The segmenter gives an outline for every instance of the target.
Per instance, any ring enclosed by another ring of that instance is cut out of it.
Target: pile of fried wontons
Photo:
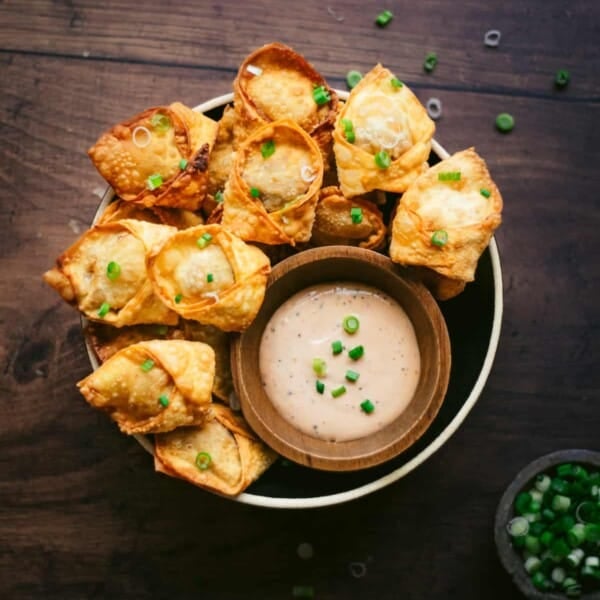
[[[114,190],[116,197],[93,226],[57,259],[56,267],[45,273],[44,280],[88,319],[88,336],[102,365],[77,385],[88,403],[108,413],[125,434],[155,434],[155,469],[225,495],[238,495],[271,465],[277,456],[256,437],[239,414],[229,408],[233,398],[229,356],[229,333],[243,331],[253,320],[262,304],[271,264],[307,247],[335,244],[355,245],[389,254],[392,260],[417,272],[439,300],[454,297],[473,279],[478,259],[501,221],[502,199],[482,159],[470,148],[430,167],[428,163],[435,125],[411,90],[382,65],[375,66],[342,102],[325,80],[300,54],[275,42],[255,50],[243,62],[233,83],[234,100],[218,122],[177,102],[147,110],[115,126],[101,136],[89,152],[92,162]]]

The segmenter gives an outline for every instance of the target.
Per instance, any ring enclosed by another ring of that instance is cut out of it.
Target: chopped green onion
[[[156,334],[159,335],[166,335],[168,332],[168,326],[164,325],[158,325],[156,328]]]
[[[443,182],[448,181],[459,181],[461,178],[461,172],[459,171],[451,171],[447,172],[442,172],[438,173],[438,180]]]
[[[373,412],[375,408],[374,404],[368,399],[367,399],[361,403],[360,406],[363,411],[367,414],[369,414]]]
[[[346,387],[342,385],[336,388],[335,388],[331,391],[331,395],[335,398],[339,397],[346,393]]]
[[[335,355],[340,354],[343,350],[343,345],[341,341],[337,340],[333,342],[332,341],[331,347],[332,345],[332,353]]]
[[[169,404],[169,400],[167,396],[164,394],[163,394],[159,396],[159,402],[161,405],[162,406],[166,408]]]
[[[402,81],[401,81],[396,77],[392,77],[390,81],[391,85],[394,89],[399,89],[403,87],[404,85]]]
[[[568,564],[573,567],[577,567],[581,562],[585,555],[583,549],[577,548],[569,552],[566,558]]]
[[[315,374],[321,377],[326,375],[327,370],[326,366],[326,362],[321,358],[314,358],[312,362],[312,368]]]
[[[567,496],[558,494],[553,497],[551,505],[553,510],[560,512],[566,512],[569,508],[571,503],[571,499]]]
[[[564,568],[560,567],[554,567],[551,573],[551,579],[556,583],[561,583],[565,580],[566,574],[566,572]]]
[[[586,541],[592,542],[596,542],[600,541],[600,525],[596,524],[589,523],[585,525],[585,535]]]
[[[155,190],[163,184],[163,179],[161,175],[159,174],[152,174],[147,178],[146,183],[147,188],[151,191]]]
[[[576,523],[567,533],[567,540],[569,544],[573,547],[580,546],[584,542],[585,538],[585,525],[582,523]]]
[[[531,557],[527,558],[524,564],[524,567],[527,572],[531,574],[536,572],[541,568],[542,562],[538,557],[534,556],[529,556]]]
[[[155,113],[151,118],[151,123],[154,129],[160,133],[164,133],[171,128],[171,122],[168,116],[164,115],[160,113]]]
[[[145,372],[149,372],[154,366],[155,364],[153,360],[151,359],[146,359],[140,366],[141,370]]]
[[[533,502],[541,503],[543,499],[543,495],[540,491],[535,488],[534,488],[529,491]]]
[[[196,466],[201,470],[207,470],[209,467],[212,461],[211,455],[206,452],[199,452],[196,457],[195,462]]]
[[[515,122],[513,116],[508,113],[499,113],[496,118],[495,123],[498,130],[503,133],[507,133],[511,131],[514,127]]]
[[[223,202],[224,198],[223,196],[223,192],[220,190],[216,192],[214,197],[215,201],[219,204]]]
[[[179,162],[179,166],[180,170],[185,170],[188,164],[188,160],[184,158],[182,158]]]
[[[355,143],[355,134],[352,121],[348,119],[341,119],[341,123],[344,128],[344,133],[346,140],[350,143]]]
[[[556,513],[550,509],[546,508],[542,510],[542,518],[548,521],[554,521],[556,518]]]
[[[362,207],[352,207],[350,211],[350,213],[351,219],[353,224],[358,224],[362,223],[363,217]]]
[[[350,334],[354,334],[359,328],[360,324],[358,318],[352,315],[344,317],[342,324],[345,331]]]
[[[480,190],[480,194],[486,198],[489,198],[491,195],[491,191],[485,188],[481,188]],[[548,476],[543,476],[546,477]]]
[[[121,272],[121,266],[116,262],[112,261],[108,263],[107,268],[106,275],[109,280],[114,281],[120,276]]]
[[[207,232],[205,232],[197,239],[197,243],[198,247],[202,249],[209,245],[212,240],[213,239],[211,234]]]
[[[596,556],[587,556],[585,559],[585,565],[590,567],[599,568],[600,566],[600,557]]]
[[[353,348],[348,352],[348,356],[353,360],[357,360],[363,356],[364,354],[364,346],[360,345]]]
[[[97,313],[98,317],[103,317],[107,315],[110,309],[110,306],[108,302],[103,302],[100,307]]]
[[[532,535],[526,535],[525,538],[525,549],[529,552],[536,555],[540,553],[541,549],[541,544],[539,538]]]
[[[564,463],[559,465],[556,470],[558,476],[561,477],[565,477],[569,476],[572,472],[572,465],[568,463]]]
[[[316,385],[315,383],[316,390],[319,394],[323,394],[325,389],[325,385],[322,381],[318,380],[316,380]]]
[[[437,64],[437,54],[432,52],[427,54],[423,64],[423,67],[426,72],[431,73],[435,68]]]
[[[351,382],[355,382],[359,379],[360,375],[358,372],[351,370],[347,370],[345,374],[346,381],[347,380]]]
[[[257,198],[260,197],[260,192],[257,188],[253,187],[251,188],[250,189],[250,194],[253,198]]]
[[[565,558],[569,554],[571,550],[569,546],[566,541],[562,538],[557,538],[553,540],[550,546],[550,550],[555,557]]]
[[[263,158],[268,158],[274,154],[275,150],[275,143],[272,139],[265,142],[261,145],[261,153]]]
[[[542,533],[540,537],[540,543],[546,547],[550,547],[551,544],[554,539],[554,533],[548,530]]]
[[[180,293],[179,292],[176,296],[175,294],[174,301],[177,305],[178,304],[182,301],[183,297],[184,296]]]
[[[508,522],[507,527],[508,532],[511,537],[522,537],[526,536],[529,531],[529,523],[526,518],[521,516],[517,516],[512,519]]]
[[[312,94],[313,98],[317,105],[321,106],[327,103],[331,100],[331,97],[328,90],[326,89],[324,85],[316,86],[313,90]]]
[[[431,243],[436,246],[441,247],[445,245],[448,241],[448,233],[444,230],[438,230],[433,233],[431,239]]]
[[[561,69],[556,72],[554,82],[557,88],[562,88],[566,87],[570,79],[570,75],[568,70]]]
[[[374,157],[375,164],[381,169],[386,169],[390,167],[391,161],[389,154],[384,150],[383,150],[376,153]]]
[[[208,273],[206,276],[206,279],[207,283],[212,283],[214,281],[214,277],[212,273]]]
[[[393,13],[389,10],[385,10],[378,14],[375,20],[375,24],[381,28],[386,27],[390,23],[393,18]]]
[[[531,500],[531,495],[527,492],[522,492],[517,495],[515,502],[515,509],[518,514],[522,514],[526,513],[529,507]]]
[[[346,82],[349,89],[353,89],[361,80],[364,76],[359,71],[353,70],[349,70],[346,76]]]
[[[550,588],[551,585],[542,571],[537,571],[532,575],[531,580],[532,584],[537,588],[541,590],[546,590]]]

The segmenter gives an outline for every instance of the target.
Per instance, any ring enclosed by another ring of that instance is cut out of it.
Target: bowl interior
[[[420,437],[437,413],[446,392],[450,370],[450,344],[443,317],[436,303],[423,285],[410,279],[386,257],[368,250],[343,246],[331,246],[305,251],[289,258],[274,267],[261,309],[250,327],[234,341],[232,348],[232,369],[235,385],[244,415],[257,434],[283,456],[310,467],[328,470],[354,470],[376,465],[397,455]],[[259,367],[259,347],[264,329],[276,309],[292,295],[315,283],[348,281],[370,285],[388,294],[403,308],[414,326],[421,358],[421,371],[416,391],[406,410],[387,426],[371,435],[344,442],[330,442],[307,435],[292,426],[274,407],[262,386]]]

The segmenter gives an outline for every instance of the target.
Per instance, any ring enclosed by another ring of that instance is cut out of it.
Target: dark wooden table
[[[312,584],[317,598],[505,600],[519,595],[497,560],[492,533],[494,512],[503,489],[520,468],[539,455],[564,447],[600,448],[600,4],[589,0],[365,2],[350,0],[287,2],[176,2],[0,0],[0,386],[0,598],[291,598],[293,585]],[[104,129],[148,107],[180,100],[191,106],[229,91],[238,65],[252,48],[277,39],[306,55],[334,87],[343,87],[348,69],[368,70],[379,60],[399,74],[423,100],[437,95],[444,105],[435,137],[451,152],[474,145],[485,158],[505,200],[504,222],[497,234],[504,274],[504,322],[494,368],[479,402],[456,434],[420,468],[384,490],[345,505],[305,511],[267,510],[224,500],[186,484],[155,474],[147,453],[84,403],[73,384],[90,371],[77,315],[42,282],[41,274],[90,222],[105,186],[84,152]],[[506,136],[494,130],[494,117],[505,110],[515,115],[516,128]],[[569,69],[572,79],[566,90],[556,90],[552,82],[558,68]],[[373,26],[375,14],[390,7],[396,16],[385,30]],[[503,32],[499,48],[485,48],[483,34],[492,27]],[[426,52],[436,51],[440,61],[433,75],[422,70]],[[315,557],[303,561],[296,552],[300,543],[312,543]],[[356,579],[348,571],[353,561],[366,564],[366,576]]]

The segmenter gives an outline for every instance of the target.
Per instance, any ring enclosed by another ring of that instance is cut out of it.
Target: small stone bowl
[[[395,457],[416,441],[426,430],[436,416],[445,396],[449,379],[451,358],[450,345],[446,324],[437,304],[424,285],[411,279],[405,271],[386,257],[373,251],[347,246],[327,246],[304,251],[288,258],[274,267],[269,279],[263,305],[250,327],[233,341],[231,361],[234,385],[244,416],[252,428],[269,446],[288,459],[313,468],[330,471],[352,471],[374,466]],[[351,281],[368,285],[387,293],[404,309],[413,324],[419,346],[421,361],[421,373],[414,396],[407,407],[393,422],[371,435],[349,441],[337,442],[322,440],[304,433],[297,429],[278,412],[263,388],[259,366],[259,349],[263,332],[272,315],[280,305],[297,292],[317,283]]]
[[[537,475],[563,463],[575,463],[600,468],[600,452],[581,449],[566,449],[547,454],[535,460],[522,469],[505,491],[501,499],[496,513],[494,534],[498,554],[501,562],[524,597],[530,600],[565,600],[567,596],[556,591],[546,592],[539,590],[531,583],[529,574],[524,569],[523,560],[517,550],[513,548],[507,528],[507,523],[515,516],[514,509],[514,502],[518,493],[531,488],[534,479]],[[600,591],[580,595],[579,600],[600,600]]]

